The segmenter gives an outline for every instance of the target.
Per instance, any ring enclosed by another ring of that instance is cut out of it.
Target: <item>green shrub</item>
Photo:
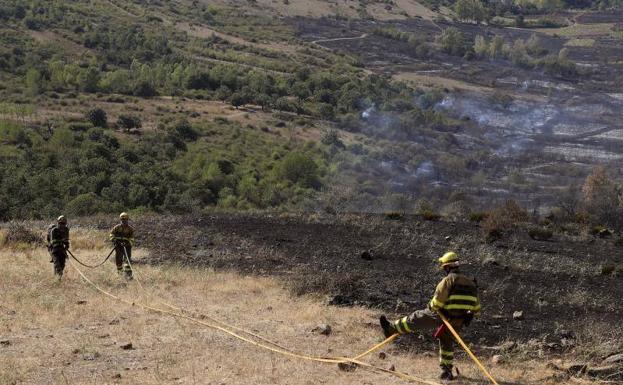
[[[157,92],[155,88],[150,82],[146,81],[139,81],[135,86],[133,91],[133,95],[143,97],[152,97],[157,95]]]
[[[92,123],[88,122],[70,122],[67,127],[71,130],[74,131],[87,131],[93,127]]]
[[[345,148],[345,147],[344,143],[340,139],[338,131],[334,129],[329,129],[323,134],[321,138],[321,142],[326,145],[333,145],[339,148]]]
[[[86,119],[95,127],[100,127],[105,128],[107,125],[107,114],[103,109],[99,108],[95,108],[89,110],[86,115]]]
[[[318,188],[320,187],[318,166],[311,157],[299,152],[289,152],[281,161],[278,167],[278,173],[281,178],[300,185],[304,187],[314,188]]]
[[[186,119],[182,119],[175,124],[173,128],[176,133],[181,137],[186,140],[193,141],[197,139],[199,135],[198,133]]]
[[[140,128],[142,127],[142,123],[140,117],[133,115],[120,115],[118,118],[117,122],[117,126],[122,129],[127,130],[129,130],[135,128]]]
[[[99,198],[93,193],[85,193],[77,196],[69,202],[66,206],[67,212],[73,215],[80,216],[85,216],[92,215],[98,212],[105,211],[102,210],[104,206],[101,202]]]
[[[0,143],[17,145],[24,144],[30,144],[30,140],[24,127],[12,122],[0,121]]]
[[[466,50],[464,37],[462,33],[457,29],[453,27],[449,27],[443,31],[440,37],[440,43],[443,51],[451,55],[458,56],[463,56]]]

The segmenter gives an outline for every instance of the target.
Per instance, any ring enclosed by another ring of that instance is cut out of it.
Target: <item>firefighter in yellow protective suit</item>
[[[426,309],[416,311],[409,315],[392,322],[388,321],[384,314],[380,319],[380,323],[386,337],[396,334],[414,333],[420,331],[431,331],[437,329],[435,337],[439,338],[439,355],[441,371],[440,378],[444,380],[451,380],[455,378],[452,373],[454,353],[454,342],[451,333],[445,327],[437,312],[443,313],[455,329],[459,330],[463,325],[468,326],[474,316],[478,316],[481,309],[476,282],[459,272],[459,259],[456,253],[450,251],[446,253],[438,260],[440,268],[447,274],[437,286],[435,292]]]
[[[110,240],[112,241],[115,248],[115,261],[118,273],[121,274],[125,274],[126,278],[132,279],[131,258],[132,246],[134,242],[134,228],[128,224],[129,216],[126,212],[120,214],[120,219],[121,223],[114,226],[110,233]]]

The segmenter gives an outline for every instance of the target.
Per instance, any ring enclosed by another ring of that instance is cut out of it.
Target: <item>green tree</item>
[[[440,37],[440,43],[443,51],[449,54],[458,56],[462,56],[465,52],[465,43],[463,35],[459,30],[453,27],[449,27],[443,31]]]
[[[148,97],[152,97],[157,95],[157,92],[155,88],[151,82],[144,80],[137,82],[135,86],[134,87],[133,93],[135,96]]]
[[[125,114],[118,116],[117,125],[118,127],[127,131],[128,131],[134,128],[140,128],[142,127],[142,123],[140,117],[133,115],[123,115]]]
[[[94,67],[90,67],[82,71],[81,71],[78,77],[78,81],[79,87],[82,91],[89,92],[89,93],[98,91],[98,84],[100,80],[100,71]]]
[[[86,115],[87,120],[89,120],[94,127],[100,127],[105,128],[107,125],[107,115],[105,111],[103,109],[99,108],[95,108],[89,110]]]
[[[471,0],[457,0],[454,6],[454,10],[459,20],[463,21],[470,20],[472,16],[471,5]]]
[[[230,103],[237,109],[248,102],[246,95],[240,92],[235,92],[237,93],[232,94],[230,98]]]
[[[181,119],[174,125],[173,130],[181,137],[186,140],[195,141],[199,136],[199,134],[186,119]]]
[[[77,196],[69,202],[67,204],[65,208],[67,213],[77,216],[85,216],[92,215],[98,212],[101,212],[105,205],[103,205],[100,199],[93,193],[85,193]]]
[[[498,35],[496,35],[491,42],[489,46],[489,56],[493,59],[495,59],[500,58],[504,56],[504,40],[502,36]]]
[[[27,70],[25,78],[26,88],[29,95],[34,96],[40,94],[43,88],[43,79],[40,72],[37,69],[31,68]]]
[[[320,184],[319,179],[318,166],[312,158],[300,152],[289,152],[282,160],[278,167],[278,173],[281,178],[308,188],[319,188]]]
[[[474,52],[477,57],[482,58],[487,57],[489,52],[489,44],[487,40],[481,35],[477,35],[475,38],[474,45]]]
[[[487,10],[484,5],[480,0],[458,0],[455,4],[454,9],[457,16],[459,20],[466,21],[474,21],[478,24],[488,18],[488,14]]]

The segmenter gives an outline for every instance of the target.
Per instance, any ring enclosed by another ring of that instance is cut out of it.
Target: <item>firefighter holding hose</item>
[[[63,275],[67,257],[67,251],[70,247],[69,234],[69,228],[67,225],[67,221],[66,216],[62,215],[57,218],[57,223],[49,226],[47,236],[47,246],[51,257],[51,261],[54,265],[54,274],[56,281],[60,281]]]
[[[439,355],[441,371],[440,380],[451,380],[455,378],[452,373],[454,353],[453,338],[451,334],[446,328],[437,312],[444,315],[455,329],[459,330],[463,325],[468,326],[474,316],[478,316],[481,309],[476,282],[459,271],[459,258],[455,252],[449,251],[438,259],[440,269],[444,271],[446,275],[437,286],[434,294],[426,309],[418,310],[409,315],[392,322],[388,321],[385,315],[381,316],[380,323],[386,337],[396,334],[414,333],[418,331],[430,331],[435,330],[434,337],[439,339]]]
[[[132,246],[134,242],[134,228],[128,224],[129,215],[124,212],[119,215],[121,223],[114,226],[110,233],[110,240],[112,241],[115,248],[115,261],[118,273],[122,275],[125,274],[127,279],[132,279],[131,260],[131,256]]]

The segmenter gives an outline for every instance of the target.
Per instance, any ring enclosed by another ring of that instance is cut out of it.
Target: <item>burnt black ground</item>
[[[135,223],[142,246],[150,249],[149,263],[158,264],[175,263],[236,271],[246,274],[280,277],[296,294],[311,293],[327,294],[329,302],[336,305],[357,304],[380,309],[394,316],[424,307],[429,300],[436,284],[443,277],[432,261],[448,249],[456,250],[470,264],[463,269],[478,280],[484,309],[483,317],[469,331],[470,340],[481,345],[496,345],[507,340],[522,342],[538,339],[540,348],[554,353],[574,350],[570,345],[592,343],[589,338],[592,333],[608,333],[608,343],[620,345],[623,335],[618,324],[623,314],[623,281],[619,275],[601,275],[601,266],[608,263],[622,263],[621,248],[606,239],[573,240],[558,235],[553,241],[534,241],[522,229],[492,244],[484,242],[479,225],[471,222],[426,221],[419,217],[411,217],[401,220],[389,220],[381,215],[357,215],[325,218],[296,216],[215,214],[178,217],[147,217]],[[513,311],[524,310],[525,320],[512,320]]]

